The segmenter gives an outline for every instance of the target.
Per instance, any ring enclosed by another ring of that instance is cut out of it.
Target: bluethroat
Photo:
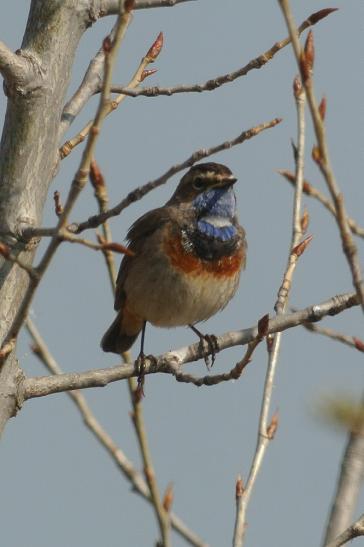
[[[171,198],[164,206],[147,212],[132,225],[127,235],[128,246],[135,256],[124,256],[118,274],[114,307],[118,314],[102,338],[101,347],[106,352],[121,353],[128,350],[142,331],[142,354],[146,321],[159,327],[191,326],[196,333],[201,335],[194,325],[211,317],[226,306],[237,290],[240,274],[246,263],[246,243],[244,229],[239,225],[236,210],[236,199],[233,187],[236,180],[229,168],[221,164],[211,162],[194,165],[183,177]]]

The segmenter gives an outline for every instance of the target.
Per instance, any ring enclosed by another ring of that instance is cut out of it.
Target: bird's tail
[[[101,348],[106,352],[112,352],[118,354],[120,354],[130,349],[137,338],[143,326],[143,321],[139,318],[127,313],[125,309],[121,309],[113,322],[105,333],[101,341]]]

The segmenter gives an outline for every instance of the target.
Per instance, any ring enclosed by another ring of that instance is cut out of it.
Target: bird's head
[[[236,202],[233,185],[237,180],[229,168],[224,165],[212,162],[195,165],[183,176],[175,192],[169,202],[169,204],[180,204],[185,203],[190,204],[195,208],[197,216],[200,218],[208,216],[218,217],[233,218],[235,214]]]

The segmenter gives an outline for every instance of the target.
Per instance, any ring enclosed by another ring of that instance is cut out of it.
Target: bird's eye
[[[205,184],[205,180],[201,177],[196,177],[193,182],[193,186],[196,190],[200,190],[204,188]]]

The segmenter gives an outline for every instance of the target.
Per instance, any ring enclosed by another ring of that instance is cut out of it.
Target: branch
[[[364,431],[362,429],[358,431],[353,431],[349,434],[343,458],[342,459],[341,467],[333,502],[326,529],[324,544],[329,543],[350,523],[359,495],[364,475]]]
[[[135,492],[139,494],[147,501],[151,502],[150,494],[147,485],[142,476],[137,470],[121,449],[116,444],[97,419],[88,404],[83,394],[78,390],[66,392],[79,411],[85,425],[106,450],[124,476],[132,485]],[[50,372],[55,375],[61,375],[62,371],[33,322],[28,318],[25,325],[34,342],[32,349],[35,354]],[[170,516],[172,526],[187,542],[196,547],[206,547],[205,543],[181,521],[173,512]]]
[[[346,530],[333,540],[325,544],[325,547],[339,547],[344,544],[360,536],[364,536],[364,514],[359,517],[359,519],[346,529]]]
[[[350,347],[362,352],[364,351],[364,342],[360,339],[354,336],[350,336],[342,334],[342,333],[327,327],[323,327],[309,323],[305,324],[305,323],[301,325],[309,331],[318,334],[325,336],[331,339],[342,343]]]
[[[178,4],[190,1],[197,1],[195,0],[135,0],[134,7],[135,10],[142,9],[156,8],[163,7],[173,7]],[[98,17],[113,15],[118,14],[118,8],[119,0],[101,0],[100,3],[99,13]]]
[[[61,126],[61,130],[66,129],[73,120],[72,115],[73,110],[75,116],[80,110],[89,97],[96,84],[100,79],[100,75],[96,72],[105,66],[105,50],[102,55],[99,51],[94,60],[95,62],[88,69],[79,89],[66,107],[72,113],[65,113],[66,118],[66,122]],[[156,60],[163,46],[163,34],[159,33],[156,39],[146,54],[142,59],[136,71],[128,84],[132,88],[138,86],[144,79],[155,72],[154,70],[147,71],[145,70],[148,65]],[[89,133],[93,125],[93,120],[90,120],[82,130],[74,137],[63,144],[59,151],[59,159],[63,159],[69,155],[74,148],[84,140]],[[104,116],[108,115],[119,107],[120,103],[126,98],[126,94],[121,94],[112,101],[108,99],[104,106]],[[105,40],[111,40],[110,36],[114,36],[114,29]],[[111,80],[108,85],[110,93]]]
[[[58,235],[65,227],[70,213],[80,193],[83,189],[87,181],[90,166],[96,144],[97,138],[100,132],[105,116],[110,93],[110,88],[113,66],[116,59],[116,54],[131,19],[131,13],[127,9],[125,12],[123,6],[127,4],[126,0],[120,3],[120,13],[113,43],[109,41],[104,41],[104,47],[106,55],[106,63],[104,77],[104,84],[98,107],[90,134],[83,153],[79,168],[72,183],[65,205],[62,212],[59,217],[57,228],[36,270],[38,275],[30,278],[29,284],[6,337],[3,342],[2,350],[0,350],[0,364],[3,363],[8,354],[3,348],[8,348],[12,341],[16,339],[23,323],[28,314],[32,300],[41,279],[48,267],[61,242],[61,240]]]
[[[143,96],[152,97],[156,97],[161,95],[168,96],[179,93],[212,91],[222,86],[248,74],[252,69],[260,69],[266,64],[282,49],[288,45],[291,41],[290,36],[273,44],[271,48],[266,51],[252,60],[244,66],[235,71],[216,77],[200,84],[183,85],[179,85],[172,87],[163,88],[157,87],[151,87],[139,89],[130,89],[127,87],[113,85],[111,89],[113,92],[120,93],[133,97]],[[310,15],[298,28],[298,33],[300,34],[309,27],[314,25],[322,19],[332,13],[336,9],[324,9]]]
[[[236,496],[236,515],[233,542],[233,547],[242,547],[246,528],[246,514],[249,501],[257,478],[262,465],[264,456],[269,443],[275,435],[268,432],[273,423],[268,421],[273,390],[275,373],[277,367],[282,333],[278,332],[273,339],[268,340],[268,363],[262,399],[256,448],[250,470],[246,486],[239,496]],[[300,80],[296,76],[293,87],[297,114],[297,140],[296,169],[295,178],[296,182],[293,206],[292,231],[292,236],[286,269],[284,273],[282,284],[278,292],[278,296],[275,306],[277,318],[284,314],[288,305],[288,301],[293,275],[298,259],[302,254],[312,238],[310,237],[299,243],[302,235],[301,218],[301,209],[304,163],[305,133],[305,119],[304,115],[305,97]],[[278,424],[276,419],[275,430]]]
[[[137,438],[143,462],[144,473],[149,490],[150,496],[150,500],[153,506],[160,531],[163,547],[170,547],[171,543],[170,538],[170,516],[164,509],[160,496],[147,436],[143,414],[143,409],[139,387],[135,378],[128,378],[128,385],[133,411],[131,415]],[[92,161],[90,172],[90,178],[95,190],[94,193],[101,213],[107,207],[108,199],[108,193],[104,178],[95,160]],[[116,283],[116,273],[115,262],[112,255],[105,249],[104,256],[113,293],[115,295]],[[112,245],[112,240],[111,231],[106,221],[102,226],[104,245]],[[130,352],[123,352],[122,357],[124,363],[131,364],[131,356]]]
[[[314,53],[313,36],[309,33],[304,50],[301,50],[296,27],[290,7],[289,0],[278,0],[282,10],[289,32],[292,41],[292,45],[307,97],[318,145],[314,150],[316,162],[325,180],[335,206],[337,222],[342,242],[343,249],[351,272],[353,284],[360,299],[362,309],[364,312],[364,288],[357,248],[352,236],[348,221],[348,217],[344,203],[343,196],[336,181],[332,168],[329,154],[325,127],[323,117],[319,110],[313,88],[312,74],[313,68]]]
[[[18,398],[20,406],[22,401],[36,397],[41,397],[64,391],[94,387],[103,387],[112,382],[132,377],[139,377],[139,367],[134,364],[127,364],[104,369],[95,369],[80,373],[72,373],[60,375],[56,377],[41,377],[25,378],[19,384]],[[268,334],[279,332],[298,326],[305,322],[316,322],[328,315],[332,316],[359,304],[358,298],[355,293],[346,293],[332,297],[326,301],[308,307],[290,314],[283,314],[269,320]],[[204,357],[205,353],[201,348],[200,342],[195,344],[165,353],[158,357],[151,359],[145,358],[145,374],[160,373],[173,374],[171,366],[180,368],[184,364],[194,362]],[[254,340],[258,334],[258,326],[254,326],[240,331],[231,331],[217,337],[219,351],[239,345],[244,345]]]
[[[15,85],[20,82],[24,82],[29,79],[30,73],[30,65],[20,54],[14,53],[2,42],[0,40],[0,72],[4,78],[7,84]]]
[[[303,193],[318,200],[329,211],[336,217],[336,210],[333,202],[329,199],[321,192],[317,188],[313,186],[306,180],[304,180],[303,187]],[[351,230],[354,234],[360,237],[364,238],[364,228],[360,227],[356,221],[350,217],[347,218]],[[295,184],[295,175],[289,171],[283,169],[277,171],[281,175],[294,186]]]
[[[80,233],[87,229],[96,228],[110,218],[118,215],[126,208],[133,203],[141,199],[152,190],[164,184],[173,176],[177,173],[193,165],[200,160],[224,150],[229,149],[254,137],[266,129],[272,128],[283,121],[279,118],[275,118],[269,122],[263,123],[248,130],[242,132],[239,136],[232,140],[226,141],[216,146],[209,148],[203,148],[196,151],[188,158],[182,162],[171,167],[161,176],[149,182],[142,186],[136,188],[132,191],[114,207],[99,214],[89,217],[87,220],[80,223],[73,223],[66,228],[72,233]],[[32,228],[26,227],[20,236],[24,239],[28,240],[34,237],[55,237],[58,233],[58,228]]]

